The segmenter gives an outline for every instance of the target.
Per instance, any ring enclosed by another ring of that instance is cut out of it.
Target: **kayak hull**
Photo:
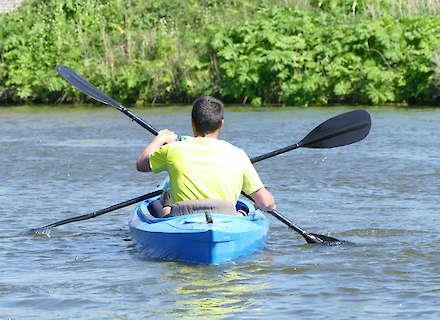
[[[208,223],[204,214],[193,214],[175,217],[158,219],[151,216],[148,210],[148,205],[151,201],[146,201],[141,203],[130,216],[129,225],[130,233],[138,249],[141,253],[153,258],[201,264],[217,264],[243,257],[247,257],[263,248],[267,237],[269,226],[268,221],[262,213],[253,211],[246,217],[224,214],[211,214],[213,223]]]

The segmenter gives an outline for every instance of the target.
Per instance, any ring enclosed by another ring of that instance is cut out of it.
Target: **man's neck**
[[[197,137],[204,138],[211,138],[218,139],[220,131],[221,130],[216,130],[216,131],[202,135],[197,133],[195,135],[196,139]]]

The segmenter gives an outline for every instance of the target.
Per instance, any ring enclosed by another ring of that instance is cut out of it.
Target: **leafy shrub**
[[[421,15],[401,15],[396,18],[389,10],[395,10],[397,1],[307,0],[204,0],[135,0],[127,2],[120,0],[34,0],[9,13],[0,15],[0,101],[17,103],[30,102],[69,102],[87,99],[55,73],[55,65],[62,64],[70,66],[106,92],[123,102],[141,105],[157,102],[189,102],[199,95],[206,94],[216,95],[228,102],[243,102],[257,105],[265,103],[282,103],[292,105],[339,103],[381,104],[391,102],[430,103],[438,101],[438,60],[440,21],[439,16]],[[408,5],[413,0],[405,0]]]
[[[342,102],[370,104],[381,104],[389,102],[414,102],[432,101],[435,88],[434,82],[435,76],[432,60],[433,51],[439,44],[440,19],[436,17],[425,17],[403,18],[398,20],[386,17],[379,19],[368,19],[346,18],[342,21],[336,16],[321,12],[312,13],[290,7],[281,9],[272,7],[255,15],[253,20],[218,33],[211,40],[212,50],[216,52],[222,75],[220,94],[236,100],[248,99],[266,102],[279,101],[288,104],[300,105]]]

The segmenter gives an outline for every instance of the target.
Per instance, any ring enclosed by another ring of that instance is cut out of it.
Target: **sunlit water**
[[[354,145],[328,150],[301,149],[256,164],[262,179],[276,197],[279,210],[303,228],[354,242],[355,246],[323,247],[306,245],[302,238],[271,217],[270,237],[264,250],[248,260],[216,266],[194,266],[177,263],[155,261],[141,256],[135,249],[128,234],[127,221],[131,207],[90,220],[70,224],[54,229],[48,237],[23,234],[24,230],[105,207],[154,190],[164,176],[135,172],[135,161],[142,148],[152,137],[149,133],[111,107],[69,109],[0,108],[0,319],[138,319],[153,318],[253,319],[257,318],[292,319],[440,319],[440,223],[440,110],[430,109],[415,110],[371,108],[373,127],[367,139]],[[246,150],[251,157],[297,142],[316,125],[330,117],[349,109],[340,108],[263,110],[259,112],[228,110],[226,116],[226,126],[222,137]],[[190,134],[189,108],[164,108],[137,111],[156,128],[170,128],[181,134]]]

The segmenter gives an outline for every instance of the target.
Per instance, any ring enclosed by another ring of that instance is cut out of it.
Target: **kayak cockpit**
[[[130,233],[139,251],[150,257],[165,260],[183,261],[190,263],[217,264],[240,257],[248,256],[264,247],[269,227],[269,223],[262,212],[256,211],[250,202],[240,200],[236,205],[237,210],[243,210],[249,214],[245,216],[220,213],[212,213],[212,223],[208,223],[203,212],[166,218],[154,218],[148,209],[151,199],[141,203],[131,215],[129,221]]]
[[[167,221],[172,219],[176,217],[171,217],[157,218],[153,216],[152,212],[157,209],[155,209],[154,206],[154,200],[156,199],[150,199],[152,200],[147,200],[141,203],[136,211],[137,211],[137,216],[138,214],[140,220],[147,223],[155,223],[163,221]],[[236,210],[239,211],[239,210],[245,212],[247,216],[250,212],[250,204],[240,200],[238,200],[235,206]],[[193,215],[191,214],[189,215],[185,215],[188,216]]]

